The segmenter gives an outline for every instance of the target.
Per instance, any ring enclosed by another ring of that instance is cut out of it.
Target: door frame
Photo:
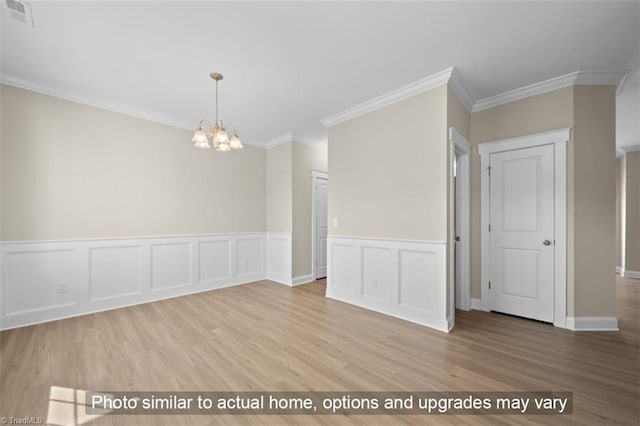
[[[456,308],[467,311],[471,309],[470,280],[470,162],[471,144],[453,127],[449,127],[449,152],[450,160],[449,187],[450,191],[449,204],[449,239],[451,243],[449,249],[449,256],[451,260],[449,266],[449,274],[452,282],[449,287],[450,295],[449,309],[452,314]],[[459,258],[455,258],[455,222],[456,208],[460,213],[460,223],[458,224],[460,240],[458,244]],[[454,190],[454,158],[457,154],[460,158],[456,168],[455,191]],[[454,191],[456,196],[454,201]],[[453,279],[457,276],[458,280]]]
[[[317,272],[316,249],[317,240],[316,213],[316,194],[315,187],[317,183],[320,179],[326,180],[328,185],[328,173],[323,171],[317,170],[311,170],[311,174],[312,212],[312,219],[311,223],[312,229],[311,231],[312,237],[311,263],[312,267],[312,276],[313,280],[317,280]]]
[[[490,156],[494,153],[546,145],[554,145],[554,223],[555,239],[554,262],[554,326],[566,329],[567,291],[566,267],[567,251],[567,144],[571,137],[571,128],[554,130],[479,144],[479,152],[481,159],[481,305],[483,310],[489,311],[490,254],[489,226],[490,216],[490,187],[489,174]]]

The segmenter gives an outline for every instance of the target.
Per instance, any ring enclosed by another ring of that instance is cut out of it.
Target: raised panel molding
[[[152,291],[165,290],[163,289],[185,286],[191,284],[192,280],[192,250],[190,242],[179,242],[175,243],[171,243],[151,244],[151,285]]]
[[[34,250],[23,250],[7,251],[4,257],[4,270],[3,283],[12,284],[2,287],[2,307],[7,316],[26,315],[43,310],[44,306],[64,307],[78,303],[70,292],[75,286],[75,254],[73,248],[49,248],[35,247]],[[67,286],[68,292],[60,293],[61,286]]]
[[[293,286],[292,271],[292,237],[291,233],[267,233],[267,270],[266,275],[269,280],[290,286]]]
[[[142,293],[142,251],[140,245],[128,245],[124,246],[89,247],[89,302],[96,302],[121,297],[131,296]]]
[[[366,238],[343,236],[328,236],[328,246],[327,297],[410,321],[446,332],[450,331],[452,320],[446,315],[446,242]]]
[[[0,286],[0,329],[7,329],[133,305],[266,279],[266,237],[264,233],[173,236],[31,242],[6,242],[0,244],[2,278]]]
[[[265,245],[264,237],[257,238],[239,238],[235,240],[236,252],[235,256],[236,264],[236,273],[238,277],[255,276],[263,276],[265,272],[264,263],[264,254],[266,250]]]
[[[198,245],[199,264],[198,277],[198,281],[200,284],[222,280],[231,278],[231,239],[220,239],[218,240],[212,240],[200,241]]]

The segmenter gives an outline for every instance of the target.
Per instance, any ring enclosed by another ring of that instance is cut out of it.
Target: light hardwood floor
[[[224,391],[357,391],[501,391],[536,390],[571,391],[574,395],[573,415],[563,416],[190,416],[105,416],[94,419],[88,424],[369,424],[624,424],[637,425],[640,419],[640,341],[640,280],[617,279],[619,332],[576,333],[533,321],[478,311],[456,313],[456,329],[447,334],[325,298],[323,281],[292,288],[265,281],[2,332],[0,336],[1,398],[0,413],[4,416],[42,416],[53,424],[82,424],[84,408],[65,401],[67,390]]]

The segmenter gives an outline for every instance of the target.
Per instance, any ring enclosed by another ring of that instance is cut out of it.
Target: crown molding
[[[468,90],[466,86],[463,82],[456,68],[454,67],[451,74],[450,78],[448,82],[449,86],[456,95],[457,97],[467,109],[470,112],[473,108],[475,100]]]
[[[617,94],[619,94],[623,83],[626,78],[627,72],[591,71],[577,71],[572,73],[529,85],[493,96],[475,101],[471,111],[476,112],[499,106],[508,103],[527,98],[532,96],[575,85],[613,85],[617,86]]]
[[[267,149],[272,149],[280,145],[288,143],[297,143],[309,146],[315,148],[324,148],[328,145],[326,140],[318,140],[306,137],[296,133],[289,132],[279,136],[268,141],[264,144],[262,146]]]
[[[621,146],[616,148],[616,158],[619,158],[623,156],[628,153],[640,151],[640,144],[635,144],[637,145],[631,145]]]
[[[142,119],[177,128],[193,131],[195,127],[187,121],[152,111],[139,108],[91,95],[84,94],[62,89],[57,89],[46,86],[8,75],[2,74],[0,83],[10,86],[57,98],[76,103],[118,113],[137,118]],[[252,139],[242,138],[243,144],[265,149],[264,144]]]
[[[289,132],[272,139],[267,141],[263,146],[267,149],[271,149],[283,144],[293,142],[293,133]]]
[[[62,99],[127,115],[167,125],[184,129],[193,130],[186,121],[155,112],[112,101],[95,96],[70,91],[62,89],[56,89],[4,74],[1,80],[3,84]]]
[[[292,133],[292,141],[298,143],[306,145],[315,148],[321,149],[327,147],[327,140],[318,140],[306,137],[301,135],[297,133]]]
[[[380,109],[400,101],[443,85],[447,83],[450,79],[454,68],[450,67],[440,72],[414,82],[347,109],[343,111],[320,120],[323,125],[327,127],[331,127],[373,111]]]

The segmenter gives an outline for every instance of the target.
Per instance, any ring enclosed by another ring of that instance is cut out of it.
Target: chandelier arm
[[[208,130],[208,133],[212,133],[213,127],[211,123],[208,120],[204,119],[200,121],[199,126],[201,128]]]

